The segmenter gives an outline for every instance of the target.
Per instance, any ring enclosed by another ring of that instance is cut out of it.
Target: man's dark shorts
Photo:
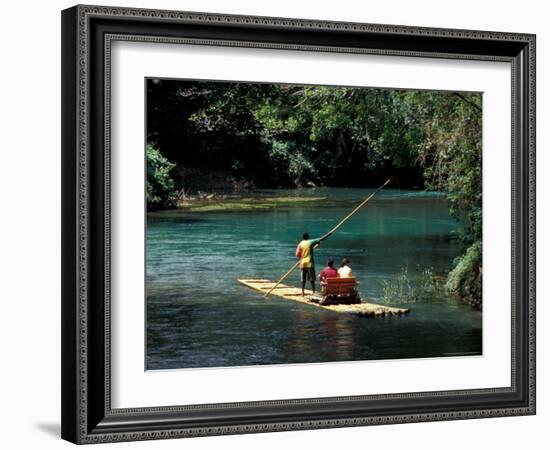
[[[308,268],[302,268],[301,271],[301,281],[304,282],[309,278],[310,282],[315,280],[315,270],[313,265],[312,267]]]

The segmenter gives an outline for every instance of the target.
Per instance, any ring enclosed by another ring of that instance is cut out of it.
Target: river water
[[[319,197],[323,200],[277,206],[261,210],[194,212],[174,211],[147,215],[146,331],[147,335],[146,366],[148,370],[162,369],[235,366],[473,355],[481,354],[481,312],[447,297],[443,291],[408,305],[412,312],[406,316],[373,319],[344,315],[271,296],[267,298],[239,284],[236,279],[250,277],[277,279],[295,262],[294,250],[304,231],[308,231],[311,237],[320,237],[373,190],[321,188],[303,190],[260,192],[259,197],[304,196]],[[428,268],[435,274],[446,274],[461,249],[457,234],[461,224],[449,216],[445,197],[432,193],[386,189],[381,192],[314,253],[318,273],[328,256],[338,260],[347,255],[359,281],[361,297],[374,302],[384,302],[384,281],[395,281],[405,267],[412,284],[421,280],[421,271]],[[285,283],[299,286],[299,274],[297,270]]]

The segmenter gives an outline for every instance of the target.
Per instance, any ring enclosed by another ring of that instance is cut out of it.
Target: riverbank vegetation
[[[446,284],[449,291],[474,304],[481,304],[481,93],[418,91],[341,87],[183,81],[148,79],[147,84],[147,206],[150,211],[178,206],[193,207],[189,202],[203,192],[251,190],[257,188],[288,188],[306,186],[375,187],[391,176],[393,187],[434,190],[446,193],[451,214],[464,224],[461,238],[464,244],[464,254],[458,258]],[[194,207],[208,210],[208,204]]]
[[[256,196],[252,197],[235,197],[220,195],[209,194],[202,197],[183,200],[178,204],[188,212],[192,213],[205,212],[222,212],[263,210],[278,207],[298,206],[315,202],[325,201],[325,197],[311,197],[289,196],[267,197],[260,197]],[[209,199],[213,195],[215,196]]]

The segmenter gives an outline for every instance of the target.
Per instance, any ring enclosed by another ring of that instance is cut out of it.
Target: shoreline
[[[148,215],[158,215],[182,212],[198,213],[203,212],[221,212],[240,211],[263,210],[279,206],[283,207],[296,206],[329,200],[338,201],[327,196],[326,190],[336,191],[358,190],[373,191],[377,188],[370,187],[343,187],[318,186],[314,187],[282,188],[269,188],[237,190],[222,189],[206,191],[199,190],[194,194],[188,195],[183,191],[173,207],[146,211]],[[420,195],[424,193],[427,197],[446,197],[446,193],[421,189],[385,188],[386,192]]]

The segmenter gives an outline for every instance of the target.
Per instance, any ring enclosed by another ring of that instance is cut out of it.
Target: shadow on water
[[[411,305],[412,312],[409,316],[375,320],[343,315],[286,301],[276,297],[264,298],[236,282],[244,276],[277,279],[294,261],[294,248],[305,230],[315,237],[327,231],[360,200],[368,196],[369,190],[321,188],[313,190],[291,191],[292,195],[323,196],[327,201],[277,207],[259,211],[187,213],[175,212],[165,216],[148,216],[147,239],[147,369],[213,367],[427,357],[481,354],[481,313],[466,305],[452,301],[440,292],[430,301]],[[434,274],[446,274],[461,249],[457,236],[460,226],[449,214],[445,198],[428,194],[387,190],[318,248],[315,255],[318,271],[328,256],[338,259],[349,256],[363,297],[375,302],[382,302],[384,281],[396,279],[404,267],[413,283],[421,279],[423,269],[430,268]],[[288,279],[288,284],[298,285],[298,272]],[[276,196],[288,195],[277,190]]]
[[[150,224],[154,223],[181,224],[194,224],[208,221],[208,219],[204,217],[200,217],[197,215],[184,215],[176,211],[171,214],[159,215],[155,215],[149,214],[147,217],[147,223]]]

